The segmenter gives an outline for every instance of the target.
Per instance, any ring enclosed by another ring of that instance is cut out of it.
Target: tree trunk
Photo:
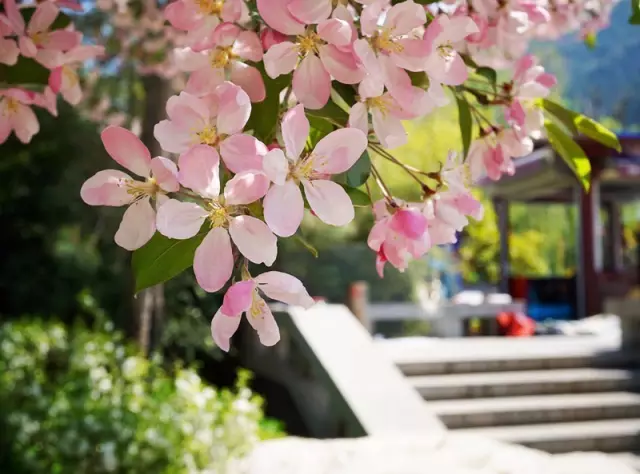
[[[135,304],[136,338],[141,348],[147,355],[158,347],[162,333],[165,309],[164,285],[160,284],[142,291],[137,297]],[[165,118],[165,104],[171,93],[171,87],[167,80],[158,76],[143,76],[142,81],[146,96],[144,112],[142,119],[141,141],[149,148],[152,157],[162,156],[162,151],[153,134],[154,125]]]

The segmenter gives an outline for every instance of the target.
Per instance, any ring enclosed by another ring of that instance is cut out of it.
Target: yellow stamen
[[[393,36],[391,30],[386,28],[383,28],[370,39],[371,45],[376,52],[393,53],[391,52],[399,53],[403,51],[404,49],[403,45],[396,42],[396,40]]]
[[[30,34],[30,37],[33,42],[36,46],[42,45],[44,42],[46,38],[46,32],[38,32]]]
[[[267,308],[265,301],[258,295],[257,291],[254,291],[252,298],[252,304],[249,312],[252,318],[262,317]]]
[[[305,35],[297,37],[298,48],[299,52],[303,57],[310,53],[318,54],[318,48],[323,42],[321,38],[314,31],[308,31]]]
[[[67,66],[63,66],[62,72],[67,81],[68,85],[72,87],[78,84],[79,80],[77,75],[73,69]]]
[[[228,210],[224,207],[222,203],[218,201],[212,201],[208,204],[209,208],[209,219],[213,227],[226,227],[228,223],[229,218],[229,214]]]
[[[208,125],[201,130],[194,133],[194,144],[203,144],[211,146],[217,145],[220,139],[220,137],[217,133],[216,127],[212,125]]]
[[[452,59],[454,55],[454,49],[450,41],[447,41],[447,42],[436,47],[437,51],[441,58],[446,59],[444,60]]]
[[[137,200],[147,196],[154,198],[159,191],[160,193],[160,188],[155,178],[149,178],[144,182],[140,182],[132,180],[127,180],[123,183],[127,188],[127,193],[133,195],[135,198]]]
[[[14,98],[10,97],[6,97],[5,102],[5,106],[3,111],[3,115],[9,115],[13,114],[17,112],[20,104],[20,102]]]
[[[217,48],[210,53],[211,66],[215,68],[222,68],[226,67],[229,63],[235,56],[232,52],[232,46],[228,46],[230,47]]]
[[[389,110],[391,105],[389,101],[388,97],[382,96],[368,98],[364,101],[369,109],[378,109],[383,115],[387,114]]]
[[[311,179],[314,173],[313,164],[314,166],[314,157],[310,156],[300,160],[298,163],[290,165],[290,169],[289,178],[298,181]]]
[[[224,4],[224,0],[194,0],[195,5],[197,6],[200,13],[204,15],[213,15],[220,16],[222,12]]]

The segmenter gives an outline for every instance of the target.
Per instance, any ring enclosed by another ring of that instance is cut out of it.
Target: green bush
[[[156,473],[220,473],[244,455],[260,437],[263,429],[266,437],[279,436],[278,426],[263,420],[262,401],[247,386],[249,374],[240,371],[235,390],[219,390],[205,385],[194,370],[178,366],[168,372],[159,359],[146,360],[124,342],[121,335],[108,326],[99,330],[77,327],[71,330],[60,324],[36,320],[21,320],[0,326],[0,437],[4,438],[0,447],[0,472],[39,474]]]

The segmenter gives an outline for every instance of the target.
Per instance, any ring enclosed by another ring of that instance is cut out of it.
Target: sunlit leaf
[[[584,188],[588,190],[590,186],[590,181],[591,167],[590,162],[584,151],[570,136],[563,132],[559,126],[552,122],[547,120],[545,123],[545,127],[549,141],[552,146],[564,160],[578,178]]]
[[[371,171],[371,160],[368,151],[365,151],[355,164],[347,171],[341,174],[335,175],[334,180],[340,184],[350,187],[356,188],[364,184],[369,178]]]
[[[472,120],[471,111],[468,102],[460,96],[456,96],[456,99],[458,107],[458,118],[461,134],[463,146],[463,157],[466,158],[471,144],[473,130],[472,129]]]
[[[365,192],[359,189],[350,186],[342,185],[345,190],[351,199],[352,202],[355,207],[366,207],[371,206],[372,203],[369,195]]]
[[[172,279],[193,265],[195,251],[206,235],[208,231],[202,231],[190,239],[182,240],[170,239],[157,232],[147,244],[133,253],[132,262],[132,267],[135,280],[135,292],[137,293],[145,289]]]
[[[275,79],[271,79],[266,73],[264,69],[263,63],[259,63],[255,65],[260,72],[265,83],[266,93],[266,98],[261,103],[253,103],[251,115],[247,124],[244,130],[252,130],[255,137],[267,144],[271,142],[275,137],[277,124],[279,120],[280,106],[280,94],[285,88],[291,84],[291,75],[281,76]]]

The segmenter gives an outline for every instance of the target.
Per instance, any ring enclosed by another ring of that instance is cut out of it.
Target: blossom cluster
[[[167,118],[155,125],[154,135],[166,155],[154,157],[134,133],[118,126],[106,127],[101,136],[108,155],[137,178],[117,169],[101,171],[85,182],[81,197],[89,205],[127,206],[114,241],[131,252],[145,246],[157,232],[166,238],[194,242],[193,269],[198,284],[208,293],[227,289],[223,304],[211,323],[215,342],[226,351],[244,313],[266,346],[279,340],[278,327],[263,297],[307,307],[314,303],[298,278],[275,271],[252,275],[248,264],[272,266],[277,257],[278,239],[297,234],[306,209],[327,225],[344,226],[354,220],[353,190],[367,198],[376,219],[367,242],[376,255],[380,276],[387,262],[401,271],[435,245],[453,243],[470,218],[480,219],[484,211],[469,189],[481,175],[494,179],[514,172],[513,159],[531,153],[534,139],[546,133],[540,99],[548,96],[556,81],[526,50],[530,41],[580,29],[586,35],[606,25],[612,0],[448,0],[436,3],[415,0],[176,0],[135,22],[127,14],[127,2],[99,0],[98,9],[116,12],[113,26],[129,32],[121,41],[150,53],[165,50],[163,62],[151,71],[169,76],[178,71],[188,78],[166,105]],[[15,62],[18,54],[31,57],[52,71],[47,89],[40,95],[24,90],[5,90],[0,109],[9,110],[0,125],[26,142],[35,131],[29,105],[51,105],[57,91],[72,103],[80,94],[72,68],[98,47],[81,46],[79,34],[69,27],[48,32],[58,10],[51,0],[40,3],[26,28],[13,0],[4,0],[6,13],[0,19],[0,37],[6,44],[0,62]],[[464,154],[451,153],[437,173],[412,168],[390,153],[409,140],[402,121],[421,118],[454,101],[468,116]],[[408,203],[395,197],[376,166],[377,159],[393,162],[419,184],[422,200]],[[368,179],[351,187],[339,179],[358,163],[366,163]],[[318,129],[308,118],[324,121],[329,128]]]
[[[0,64],[15,68],[28,67],[30,61],[35,61],[37,68],[45,68],[48,75],[47,84],[42,91],[30,89],[29,84],[20,84],[12,87],[4,82],[0,74],[0,144],[4,143],[12,132],[22,143],[29,143],[34,135],[39,132],[39,124],[36,116],[31,107],[35,106],[44,108],[57,117],[57,95],[60,94],[70,105],[76,105],[83,99],[77,70],[84,62],[102,54],[104,47],[83,44],[83,35],[71,25],[60,11],[59,7],[78,9],[80,5],[70,0],[55,1],[49,0],[39,3],[35,8],[31,5],[17,5],[16,0],[2,0],[0,6]]]

